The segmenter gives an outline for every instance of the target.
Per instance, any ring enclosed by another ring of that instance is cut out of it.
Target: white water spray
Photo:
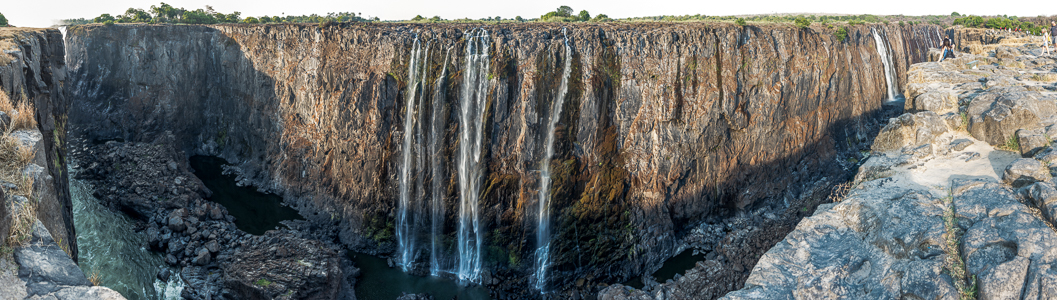
[[[883,64],[886,81],[888,98],[887,102],[897,101],[898,94],[898,90],[896,89],[895,72],[894,66],[892,62],[892,59],[885,45],[886,44],[881,34],[876,29],[870,29],[875,40],[876,47]]]
[[[431,276],[439,276],[444,267],[440,265],[440,250],[437,239],[441,234],[444,215],[444,194],[442,178],[442,151],[439,145],[443,138],[441,129],[443,98],[442,90],[445,85],[444,81],[447,75],[447,68],[450,51],[450,47],[445,55],[445,59],[440,76],[435,85],[430,124],[431,128],[429,139],[429,150],[432,176],[431,189],[431,237],[430,270]]]
[[[478,205],[479,191],[482,174],[482,139],[485,125],[486,101],[488,82],[487,75],[489,67],[489,39],[487,30],[471,31],[467,38],[465,61],[460,99],[460,136],[457,163],[460,193],[459,218],[457,236],[458,263],[457,274],[458,279],[463,282],[478,282],[482,267],[481,254],[483,231],[479,218]]]
[[[558,95],[553,101],[545,138],[546,148],[540,172],[541,176],[539,195],[539,206],[537,242],[538,247],[535,254],[536,262],[536,268],[534,276],[536,280],[535,286],[541,293],[545,291],[546,283],[546,271],[549,261],[550,234],[549,225],[549,210],[551,177],[550,170],[550,161],[553,155],[556,124],[560,118],[565,96],[568,90],[568,82],[571,71],[572,52],[565,29],[563,28],[565,55],[564,67]]]
[[[397,208],[396,233],[398,242],[399,262],[404,272],[408,271],[413,262],[415,251],[414,247],[415,237],[414,222],[410,215],[411,206],[410,175],[413,168],[411,157],[413,138],[412,134],[415,122],[414,104],[420,96],[420,86],[425,84],[425,79],[428,63],[423,63],[428,57],[429,45],[424,49],[416,36],[410,56],[408,71],[408,81],[406,97],[406,107],[404,127],[404,138],[401,168],[399,182],[399,200]]]

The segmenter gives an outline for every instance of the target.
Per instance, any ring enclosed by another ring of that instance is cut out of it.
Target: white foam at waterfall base
[[[896,102],[900,101],[901,96],[896,88],[895,71],[891,56],[885,45],[887,45],[881,34],[875,29],[871,29],[871,32],[875,40],[876,48],[882,62],[886,81],[887,93],[888,98],[887,98],[886,102]]]
[[[545,153],[541,166],[541,183],[539,193],[539,208],[536,257],[535,286],[541,293],[546,291],[546,272],[549,262],[550,242],[549,221],[550,183],[551,185],[550,162],[553,155],[556,124],[560,118],[565,96],[568,90],[568,82],[571,71],[572,50],[569,44],[566,29],[563,28],[565,55],[564,67],[558,95],[552,102],[552,107],[548,122]]]
[[[461,282],[479,282],[482,265],[481,253],[483,230],[479,220],[478,195],[482,174],[481,165],[482,141],[488,83],[487,76],[489,65],[489,42],[487,30],[469,32],[467,40],[463,81],[460,96],[460,108],[459,147],[457,161],[460,200],[457,239],[458,263],[456,275]]]

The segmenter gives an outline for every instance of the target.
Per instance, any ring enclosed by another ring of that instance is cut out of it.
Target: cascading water
[[[431,187],[431,229],[430,274],[437,277],[444,268],[440,264],[440,250],[437,239],[441,235],[444,213],[442,171],[443,156],[439,145],[442,138],[441,125],[442,118],[443,94],[444,80],[447,75],[447,68],[450,51],[450,47],[445,54],[445,58],[441,73],[435,85],[430,124],[431,128],[428,144],[432,176]]]
[[[478,195],[482,172],[482,140],[484,129],[486,102],[488,83],[487,75],[489,67],[489,33],[484,29],[477,31],[471,31],[467,38],[465,61],[460,99],[460,136],[457,163],[460,193],[459,218],[457,236],[458,265],[457,272],[458,279],[463,282],[476,282],[479,278],[482,266],[481,257],[482,236],[483,232],[478,215]]]
[[[886,81],[888,98],[886,102],[894,102],[898,100],[898,90],[896,89],[895,72],[891,57],[885,45],[886,43],[881,34],[875,29],[870,29],[875,40],[876,47],[883,64]]]
[[[80,257],[79,267],[88,275],[94,274],[98,276],[101,285],[111,288],[129,299],[157,299],[162,300],[179,299],[184,286],[177,270],[170,270],[171,275],[167,282],[155,278],[161,268],[167,268],[162,255],[144,248],[146,238],[142,234],[135,231],[134,221],[122,214],[111,210],[101,204],[92,195],[92,188],[87,184],[70,175],[70,190],[73,209],[74,224],[78,230],[77,241]]]
[[[536,280],[536,287],[540,292],[545,292],[546,283],[546,270],[549,259],[550,234],[549,229],[549,207],[550,197],[549,190],[551,181],[550,166],[550,161],[554,151],[554,144],[556,125],[560,117],[564,99],[568,89],[568,82],[571,71],[572,52],[565,29],[563,28],[565,55],[564,67],[558,95],[553,101],[545,139],[546,147],[540,172],[541,176],[539,194],[539,207],[537,240],[536,261],[536,268],[534,276]]]
[[[413,134],[415,121],[414,104],[421,96],[419,91],[424,84],[428,63],[423,63],[428,58],[429,44],[423,49],[420,40],[416,37],[410,56],[408,71],[408,81],[406,97],[406,107],[404,129],[404,138],[402,158],[402,164],[399,181],[399,201],[397,207],[396,234],[398,242],[399,262],[405,272],[409,270],[410,265],[413,261],[415,252],[414,246],[415,238],[414,221],[411,215],[411,200],[410,177],[413,167],[411,159],[413,148]]]

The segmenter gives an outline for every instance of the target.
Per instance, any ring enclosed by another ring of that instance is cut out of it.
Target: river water
[[[97,274],[101,285],[115,290],[130,300],[167,299],[179,299],[183,288],[183,283],[176,270],[170,268],[170,277],[168,282],[159,281],[156,276],[162,268],[168,268],[161,254],[150,251],[144,235],[134,231],[134,222],[122,213],[113,211],[100,204],[99,200],[93,197],[91,186],[70,176],[70,189],[73,206],[74,221],[77,232],[77,242],[80,255],[78,263],[86,275]]]

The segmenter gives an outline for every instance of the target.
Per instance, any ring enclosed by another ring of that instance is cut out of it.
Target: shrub
[[[104,22],[103,21],[103,25],[109,26],[114,24],[115,22],[112,20],[108,20]]]
[[[242,20],[243,23],[253,24],[257,24],[261,22],[256,18],[254,17],[248,17]]]
[[[797,17],[794,21],[795,25],[800,28],[806,28],[811,24],[811,20],[808,19],[804,17]]]
[[[107,21],[111,21],[111,25],[115,19],[112,15],[108,14],[103,14],[93,20],[95,21],[93,22],[100,23],[104,23]]]
[[[8,21],[5,16],[1,13],[0,14],[0,26],[9,26]]]
[[[747,23],[745,19],[743,18],[738,18],[735,22],[735,24],[741,26],[745,26]]]
[[[841,27],[839,28],[838,28],[835,34],[835,35],[838,40],[839,41],[843,42],[847,39],[848,35],[848,32],[846,27]]]
[[[415,21],[421,21],[425,19],[425,18],[420,15],[416,15],[415,17],[410,20]]]

